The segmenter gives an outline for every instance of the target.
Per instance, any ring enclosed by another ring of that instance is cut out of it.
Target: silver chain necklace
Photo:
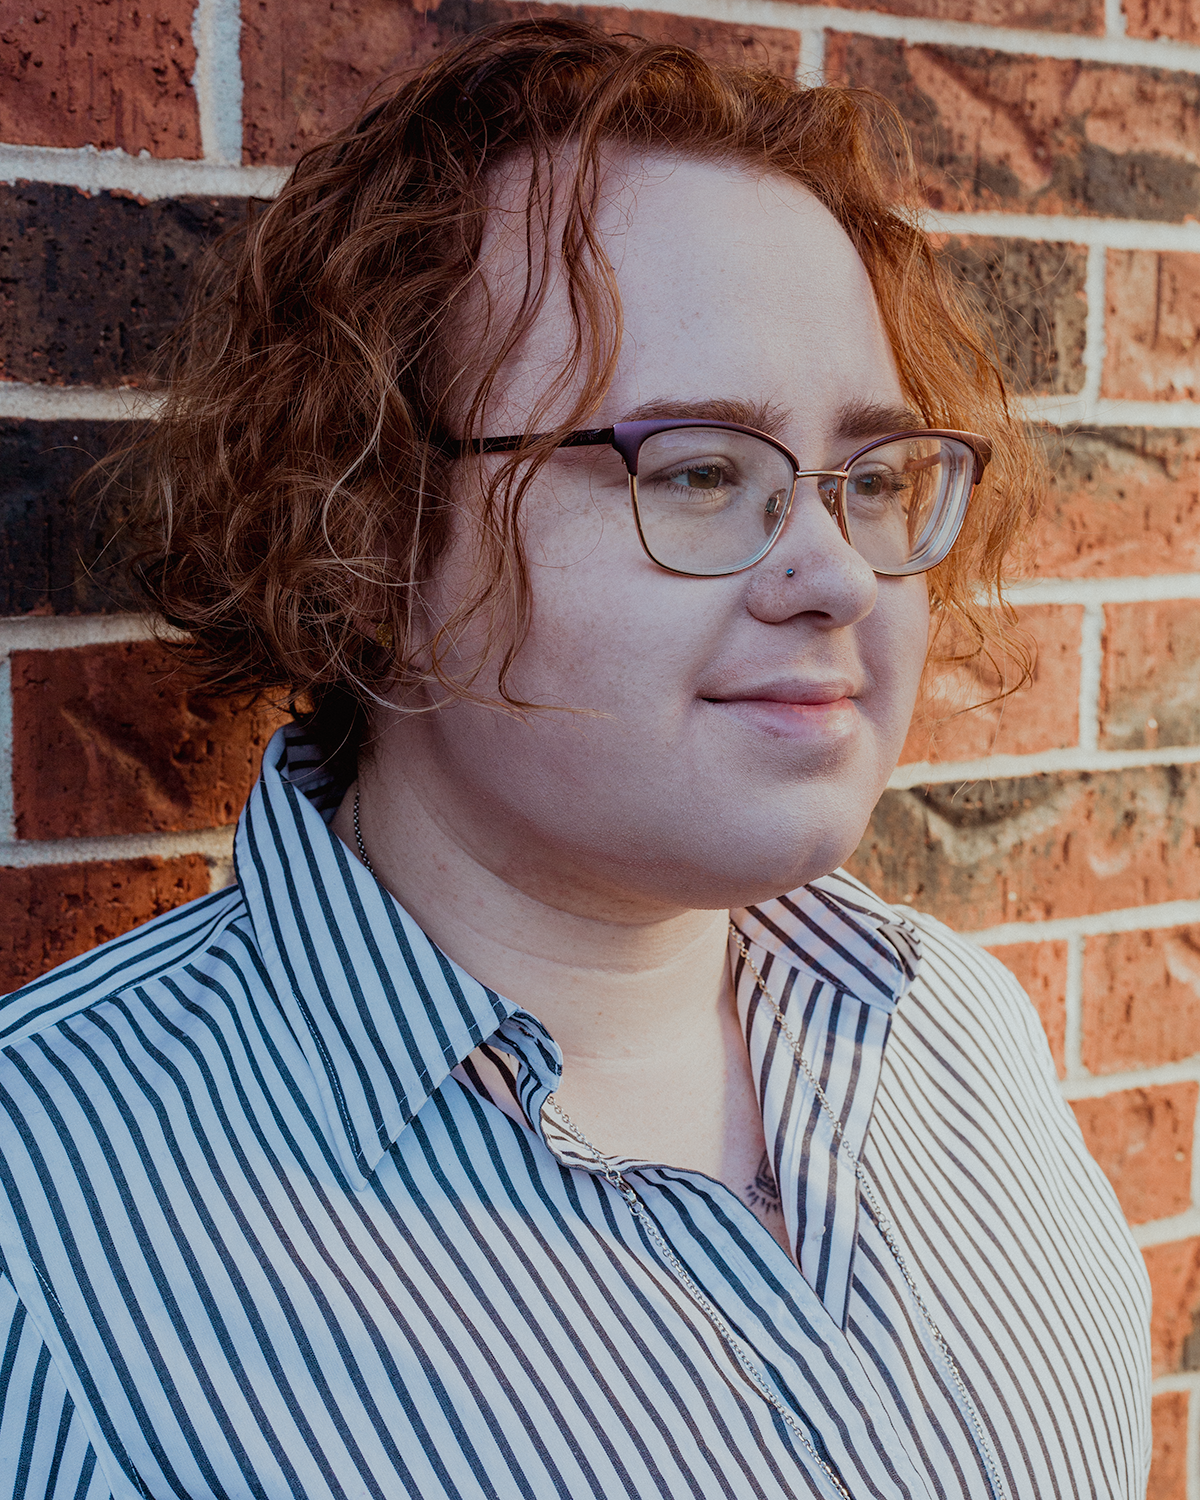
[[[845,1138],[842,1125],[810,1067],[796,1038],[733,922],[729,931],[792,1051],[797,1066],[814,1091],[822,1111],[829,1120],[838,1146],[852,1165],[858,1185],[939,1354],[973,1430],[975,1443],[986,1470],[993,1500],[1007,1500],[1007,1492],[995,1454],[972,1397],[898,1245],[893,1228],[856,1153]],[[607,1181],[620,1193],[673,1273],[723,1339],[751,1383],[773,1407],[813,1461],[825,1473],[843,1500],[852,1499],[839,1474],[821,1457],[805,1428],[778,1398],[724,1318],[699,1287],[676,1256],[633,1187],[609,1158],[605,1157],[567,1115],[552,1092],[546,1099],[568,1133],[592,1156]]]
[[[353,825],[360,859],[370,875],[376,878],[374,870],[365,848],[360,823],[360,792],[356,784],[353,811]]]
[[[802,1048],[751,956],[741,935],[731,920],[729,930],[762,995],[768,1003],[801,1071],[828,1119],[839,1147],[851,1164],[866,1203],[900,1271],[914,1303],[923,1318],[974,1431],[976,1445],[987,1470],[993,1500],[1008,1500],[998,1463],[976,1407],[945,1340],[929,1310],[895,1238],[893,1226],[884,1213],[860,1159],[844,1137],[843,1126],[803,1054]],[[617,1190],[642,1225],[663,1260],[730,1349],[749,1381],[776,1411],[803,1448],[845,1500],[853,1500],[836,1470],[820,1455],[807,1430],[775,1394],[732,1329],[674,1253],[638,1195],[617,1167],[586,1137],[551,1093],[546,1100],[570,1136],[592,1156],[605,1179]],[[370,875],[375,873],[365,847],[360,824],[360,793],[356,786],[353,810],[353,825],[360,859]]]

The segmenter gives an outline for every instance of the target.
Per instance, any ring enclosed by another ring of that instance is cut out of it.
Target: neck
[[[604,1067],[664,1055],[702,1019],[720,1008],[728,993],[727,911],[666,909],[573,881],[571,890],[558,883],[553,901],[542,888],[556,882],[522,877],[524,863],[489,859],[459,822],[439,787],[431,797],[412,775],[384,775],[377,762],[369,764],[335,816],[333,831],[358,855],[352,812],[358,794],[364,845],[376,875],[446,953],[478,980],[536,1015],[554,1036],[569,1064]]]

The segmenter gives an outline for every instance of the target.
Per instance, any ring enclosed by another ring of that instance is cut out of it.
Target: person
[[[899,756],[935,622],[997,651],[998,616],[983,604],[1027,515],[1036,470],[980,334],[911,214],[911,180],[886,107],[851,90],[803,87],[564,19],[501,24],[453,47],[303,162],[200,294],[158,422],[136,461],[151,508],[139,576],[216,688],[288,695],[296,716],[272,741],[236,834],[236,883],[75,960],[9,998],[3,1015],[0,1494],[15,1496],[493,1497],[1138,1497],[1148,1469],[1147,1284],[1112,1192],[1082,1146],[1029,1001],[995,959],[841,873]]]

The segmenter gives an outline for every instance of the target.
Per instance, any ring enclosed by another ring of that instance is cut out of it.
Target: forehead
[[[624,320],[615,381],[600,409],[606,421],[653,400],[705,401],[718,392],[788,411],[796,405],[898,400],[899,390],[892,358],[866,269],[841,225],[809,191],[784,177],[752,173],[744,168],[674,157],[614,156],[605,163],[595,221],[598,247],[611,267]],[[575,333],[568,284],[561,254],[563,180],[573,176],[573,161],[556,162],[554,208],[536,215],[529,238],[530,166],[517,158],[498,179],[484,243],[483,276],[497,310],[515,313],[534,267],[533,287],[544,294],[539,314],[502,369],[492,410],[508,429],[553,393]],[[563,410],[579,391],[563,384]]]

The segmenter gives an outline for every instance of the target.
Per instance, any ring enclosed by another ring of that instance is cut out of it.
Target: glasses
[[[558,447],[609,446],[624,460],[639,538],[648,557],[662,569],[685,576],[708,577],[736,574],[759,563],[778,541],[791,510],[800,480],[815,480],[817,494],[844,537],[878,575],[903,576],[929,571],[947,556],[960,531],[970,497],[992,455],[988,440],[967,432],[924,429],[893,433],[856,450],[839,470],[803,470],[790,449],[762,432],[736,424],[693,419],[626,421],[607,428],[571,432]],[[538,439],[524,435],[448,442],[444,450],[452,456],[514,452]]]

